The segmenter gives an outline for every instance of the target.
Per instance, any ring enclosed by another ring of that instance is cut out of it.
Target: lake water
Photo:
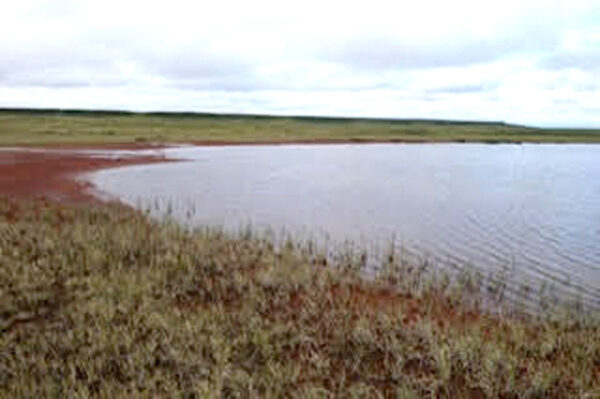
[[[590,307],[600,307],[600,145],[580,145],[394,144],[371,144],[367,145],[304,145],[189,147],[164,150],[166,154],[189,162],[146,165],[100,171],[89,177],[100,191],[134,205],[156,208],[160,213],[171,207],[174,216],[187,223],[237,228],[249,224],[258,229],[269,228],[274,232],[285,231],[334,243],[352,240],[368,248],[384,249],[391,241],[444,267],[461,268],[467,266],[488,271],[508,270],[514,282],[538,285],[545,280],[558,296],[578,298]]]

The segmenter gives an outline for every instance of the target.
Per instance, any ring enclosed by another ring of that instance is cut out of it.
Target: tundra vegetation
[[[187,229],[168,220],[157,221],[140,212],[115,204],[89,205],[57,204],[46,201],[1,199],[0,204],[0,397],[147,397],[160,396],[193,397],[219,396],[232,397],[498,397],[555,398],[600,396],[600,329],[595,313],[551,312],[529,316],[482,309],[479,304],[481,278],[450,278],[405,260],[392,251],[382,259],[378,274],[366,279],[363,274],[364,256],[351,253],[330,257],[314,246],[295,244],[293,240],[276,246],[269,240],[249,230],[233,234],[217,229]]]
[[[271,143],[304,142],[479,142],[491,143],[512,142],[576,142],[583,143],[600,142],[600,130],[584,129],[545,129],[514,125],[498,122],[481,122],[407,119],[373,119],[310,117],[277,117],[273,116],[179,113],[142,113],[87,111],[0,109],[0,145],[96,144],[103,143],[162,143],[185,142],[208,143],[248,143],[267,142]]]

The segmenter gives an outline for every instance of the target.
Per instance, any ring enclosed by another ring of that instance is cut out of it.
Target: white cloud
[[[0,106],[76,107],[145,110],[178,110],[401,117],[478,118],[545,125],[599,126],[600,70],[600,4],[595,1],[506,1],[486,2],[472,0],[401,2],[374,0],[369,2],[315,1],[291,2],[271,1],[235,1],[205,2],[174,0],[168,2],[107,0],[102,2],[26,0],[4,4],[0,19]]]

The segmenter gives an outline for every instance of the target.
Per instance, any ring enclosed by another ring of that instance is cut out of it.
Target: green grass
[[[254,142],[337,141],[366,142],[370,141],[445,142],[600,142],[600,130],[538,129],[501,123],[433,121],[421,120],[392,120],[259,116],[200,114],[148,114],[72,111],[0,110],[0,145],[76,144],[154,142],[229,142],[250,143]]]
[[[421,267],[390,254],[375,279],[361,279],[362,257],[346,253],[331,259],[313,247],[300,247],[291,241],[279,248],[249,232],[234,236],[215,229],[187,230],[173,223],[152,221],[141,213],[116,205],[67,205],[0,199],[0,397],[195,397],[467,397],[588,398],[600,396],[600,324],[590,315],[528,317],[488,315],[464,300],[467,292],[479,292],[472,279],[448,279],[423,272]]]

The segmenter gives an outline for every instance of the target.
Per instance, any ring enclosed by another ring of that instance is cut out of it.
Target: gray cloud
[[[13,73],[2,79],[6,86],[21,87],[38,87],[61,88],[92,87],[118,87],[127,85],[128,81],[119,75],[118,72],[110,72],[105,69],[93,71],[88,68],[84,70],[78,69],[70,69],[60,68],[60,70],[47,69],[43,70],[38,70],[28,73]]]
[[[25,13],[28,18],[57,18],[72,15],[83,9],[83,5],[80,1],[74,0],[54,0],[50,1],[42,2],[34,8],[30,9]]]
[[[125,83],[123,79],[119,77],[119,72],[115,67],[113,61],[108,58],[88,57],[81,53],[74,53],[57,49],[52,50],[46,49],[39,52],[23,52],[10,58],[2,69],[3,73],[0,74],[0,85],[29,87],[30,86],[71,87],[95,85],[104,86],[112,86]],[[43,52],[44,56],[40,57],[39,53]]]
[[[204,53],[188,54],[182,54],[170,56],[166,60],[161,57],[155,60],[150,57],[140,60],[149,70],[153,71],[159,75],[167,78],[182,79],[189,79],[213,77],[233,76],[246,73],[251,67],[240,60],[226,58]]]
[[[474,64],[489,62],[521,54],[545,52],[554,48],[559,40],[558,32],[534,26],[520,28],[515,26],[515,31],[503,32],[492,38],[479,38],[475,36],[449,37],[425,44],[421,44],[416,41],[381,36],[361,37],[350,40],[345,40],[321,45],[318,57],[330,61],[361,69],[376,70],[399,69],[434,68],[454,66],[466,66]]]
[[[491,48],[474,44],[450,47],[443,45],[435,46],[431,45],[423,46],[391,42],[386,39],[377,39],[369,40],[359,39],[359,40],[328,47],[322,54],[324,59],[364,69],[395,69],[440,67],[470,64],[490,60],[496,52]]]
[[[13,102],[31,105],[41,101],[59,106],[78,104],[108,108],[126,106],[135,109],[172,109],[205,110],[334,114],[418,117],[445,115],[458,119],[464,116],[496,119],[522,118],[522,122],[551,120],[567,114],[555,111],[573,108],[569,115],[579,115],[583,121],[597,121],[596,115],[584,115],[585,109],[593,109],[600,87],[600,50],[597,41],[600,34],[597,7],[575,1],[567,6],[557,0],[481,4],[460,0],[445,5],[431,1],[396,5],[383,1],[358,7],[340,1],[285,4],[261,1],[247,5],[223,2],[204,4],[182,0],[172,0],[168,4],[110,0],[88,3],[72,0],[23,0],[8,4],[0,15],[0,102],[5,106]],[[43,101],[31,93],[44,91]],[[231,13],[234,5],[244,11]],[[579,41],[572,47],[571,34]]]
[[[462,94],[479,93],[488,92],[492,90],[498,86],[498,84],[475,83],[473,84],[467,84],[453,85],[451,84],[444,86],[427,89],[425,91],[429,93],[445,93]]]
[[[111,44],[111,40],[101,41],[94,37],[87,38],[49,45],[45,43],[25,48],[13,48],[5,53],[6,58],[0,65],[0,85],[29,87],[34,86],[64,87],[111,86],[125,85],[146,79],[161,80],[165,85],[182,88],[237,90],[248,90],[257,87],[252,65],[236,57],[216,53],[204,48],[192,47],[184,49],[168,49],[158,46],[149,51],[144,41],[133,40],[121,46]],[[127,73],[119,65],[127,65],[133,70]]]
[[[543,59],[540,64],[543,68],[552,69],[560,69],[573,68],[585,71],[600,72],[600,49],[596,49],[594,50],[589,50],[577,52],[558,52]]]
[[[211,91],[215,90],[222,91],[230,91],[234,92],[245,91],[263,90],[269,87],[259,83],[256,78],[237,75],[232,75],[230,76],[216,76],[200,78],[181,79],[176,77],[170,82],[170,86],[186,90],[196,90]]]
[[[221,54],[205,49],[192,47],[187,49],[182,49],[175,51],[171,50],[141,55],[135,61],[150,74],[162,78],[171,86],[187,89],[218,90],[250,90],[260,88],[261,83],[255,72],[252,64],[238,57],[225,54]]]

